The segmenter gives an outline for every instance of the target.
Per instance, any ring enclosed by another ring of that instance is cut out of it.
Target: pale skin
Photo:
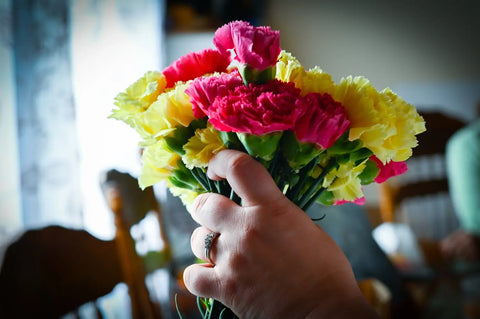
[[[442,253],[445,258],[450,259],[458,259],[463,260],[469,262],[474,262],[480,260],[480,238],[474,235],[463,230],[458,230],[454,232],[440,242],[440,249]]]
[[[195,199],[193,217],[201,226],[194,231],[191,238],[192,249],[195,255],[207,263],[188,266],[184,273],[184,280],[188,289],[195,295],[215,298],[233,310],[236,315],[242,318],[378,318],[364,298],[358,287],[348,260],[335,242],[302,211],[281,193],[263,166],[244,153],[227,150],[219,153],[209,163],[208,176],[213,180],[226,179],[242,200],[242,207],[219,194],[202,194]],[[211,265],[205,258],[204,239],[212,230],[220,233],[213,246],[211,256],[215,266]]]

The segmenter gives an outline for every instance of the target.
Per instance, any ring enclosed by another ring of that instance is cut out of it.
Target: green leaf
[[[172,172],[172,175],[178,180],[184,183],[192,185],[192,186],[197,184],[197,180],[195,178],[190,172],[186,172],[182,170],[177,169]]]
[[[177,187],[191,190],[195,191],[199,191],[199,190],[198,186],[195,186],[184,182],[178,179],[174,176],[171,176],[170,175],[169,180],[173,185]]]
[[[190,124],[189,127],[194,133],[197,129],[203,129],[207,127],[207,123],[208,119],[205,115],[205,117],[198,119],[193,120]]]
[[[370,157],[374,153],[369,149],[364,147],[350,154],[350,161],[355,162],[357,165],[364,161],[366,159]]]
[[[189,138],[190,138],[194,135],[194,131],[189,127],[180,126],[175,129],[175,131],[171,135],[164,138],[169,149],[181,155],[185,154],[183,147],[187,142]]]
[[[326,206],[329,206],[333,204],[335,199],[333,192],[326,190],[322,192],[322,193],[317,199],[317,203],[319,203]]]
[[[174,171],[173,169],[172,175],[176,180],[185,184],[191,185],[193,187],[198,188],[198,181],[193,174],[192,171],[187,168],[181,159],[180,158],[177,162],[177,167]]]
[[[339,138],[337,140],[331,147],[327,149],[327,152],[331,155],[337,155],[351,153],[356,151],[362,147],[363,145],[361,141],[359,140],[349,141],[348,137],[349,135],[349,131],[347,131]]]
[[[344,164],[350,162],[355,163],[353,164],[358,165],[373,154],[373,152],[367,148],[362,147],[357,150],[350,153],[340,154],[334,156],[339,164]]]
[[[359,177],[362,185],[367,185],[373,182],[374,182],[374,180],[377,176],[379,172],[379,169],[374,161],[370,160],[366,161],[366,166],[362,173],[360,173],[358,177]]]
[[[193,120],[188,127],[180,126],[176,127],[174,131],[166,137],[164,138],[166,142],[168,148],[172,151],[178,153],[176,154],[184,155],[186,151],[182,148],[188,141],[191,137],[195,135],[195,131],[198,129],[202,129],[206,127],[207,121],[206,116],[205,118]]]

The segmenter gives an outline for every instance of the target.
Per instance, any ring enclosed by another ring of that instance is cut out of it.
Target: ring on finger
[[[205,258],[210,264],[215,265],[215,264],[212,260],[210,255],[212,247],[216,238],[219,236],[219,233],[215,232],[209,232],[211,233],[207,234],[204,240],[205,256]]]

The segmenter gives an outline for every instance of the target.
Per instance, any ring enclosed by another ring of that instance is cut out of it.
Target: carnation
[[[375,180],[376,183],[382,183],[392,177],[403,174],[408,170],[408,165],[404,162],[400,162],[390,161],[385,164],[374,155],[369,158],[377,164],[377,166],[380,170]]]
[[[230,56],[228,52],[221,52],[214,49],[205,49],[205,50],[190,53],[180,58],[174,62],[168,67],[164,69],[163,73],[167,81],[167,88],[172,87],[179,81],[185,81],[192,80],[203,75],[216,72],[225,72],[230,62]]]
[[[225,52],[231,49],[235,52],[236,58],[239,62],[247,64],[254,68],[262,70],[276,63],[281,50],[279,43],[279,31],[274,31],[269,27],[255,27],[246,22],[240,21],[234,21],[218,29],[215,33],[213,41],[220,52]]]
[[[241,206],[244,202],[228,179],[210,179],[207,173],[211,157],[225,149],[232,149],[247,153],[263,165],[285,197],[305,212],[316,202],[325,205],[339,205],[347,203],[365,204],[363,186],[375,182],[380,183],[407,170],[405,162],[412,154],[412,150],[417,144],[416,135],[425,130],[425,123],[413,105],[407,103],[388,88],[378,92],[366,78],[348,76],[336,84],[330,75],[317,66],[306,70],[294,56],[280,48],[279,31],[271,30],[268,26],[256,27],[242,21],[233,21],[216,30],[213,40],[215,47],[187,54],[173,63],[162,72],[149,72],[116,97],[112,117],[123,121],[137,130],[143,139],[139,144],[145,148],[142,159],[143,164],[139,184],[143,188],[163,181],[174,195],[180,197],[188,210],[192,210],[195,197],[203,193],[221,194]],[[218,317],[235,318],[234,314],[214,298],[200,300],[202,316],[214,319]]]
[[[192,104],[193,114],[198,118],[202,118],[206,116],[204,110],[207,110],[213,104],[216,97],[220,95],[228,95],[234,88],[243,84],[242,79],[238,71],[234,72],[210,77],[201,77],[194,80],[186,90],[185,93],[190,96]]]
[[[202,78],[194,81],[187,92],[192,98],[193,108],[199,108],[209,117],[209,121],[216,129],[227,132],[247,133],[261,135],[277,131],[294,129],[295,122],[305,109],[300,98],[300,91],[291,83],[286,83],[276,80],[271,81],[263,85],[251,84],[244,86],[239,76],[237,77],[230,75],[222,75],[217,78]]]
[[[338,138],[347,130],[350,124],[345,109],[328,94],[311,93],[304,96],[303,102],[306,109],[302,116],[297,121],[295,125],[295,132],[297,137],[300,142],[309,143],[315,143],[326,149],[333,145]]]

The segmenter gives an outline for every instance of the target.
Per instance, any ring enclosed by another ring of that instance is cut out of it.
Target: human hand
[[[192,249],[195,255],[207,262],[204,252],[204,238],[212,231],[220,233],[213,246],[210,256],[216,266],[207,263],[191,265],[184,271],[184,280],[188,289],[196,295],[215,298],[231,309],[241,318],[371,318],[376,316],[361,294],[348,261],[334,241],[301,210],[284,196],[262,165],[244,153],[228,150],[219,153],[210,162],[208,172],[210,178],[216,180],[225,178],[242,199],[242,207],[222,195],[210,193],[199,195],[194,204],[193,218],[202,226],[195,230],[191,239]]]
[[[454,232],[448,236],[440,242],[440,249],[444,257],[448,259],[460,259],[466,261],[476,261],[480,260],[480,238],[470,233],[468,233],[462,230],[459,230]]]

